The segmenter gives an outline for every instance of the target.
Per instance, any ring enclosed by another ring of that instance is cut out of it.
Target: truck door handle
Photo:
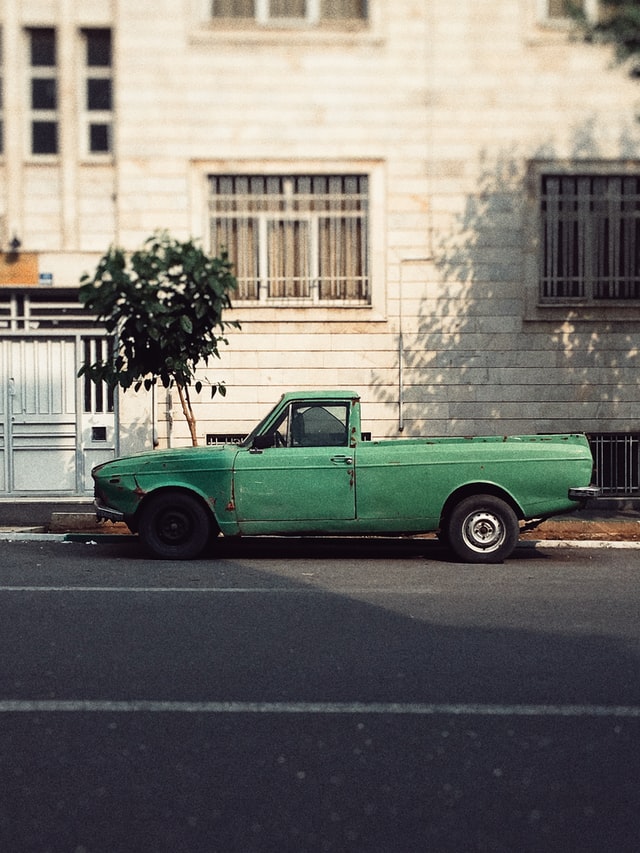
[[[335,463],[339,463],[349,465],[353,464],[353,457],[344,455],[337,455],[332,457],[331,458],[331,462]]]

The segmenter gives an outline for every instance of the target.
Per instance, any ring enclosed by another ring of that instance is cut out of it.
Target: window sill
[[[540,321],[559,322],[568,321],[591,322],[611,322],[636,321],[640,320],[640,301],[636,301],[599,303],[585,302],[569,302],[539,303],[528,306],[524,320],[532,322]]]
[[[262,44],[290,43],[295,40],[296,45],[336,43],[373,46],[383,44],[383,38],[367,24],[351,24],[331,26],[327,25],[310,25],[303,22],[293,24],[289,26],[244,24],[228,25],[221,23],[202,24],[190,32],[190,42],[195,45],[209,45],[213,43],[222,43],[236,46]]]
[[[322,323],[339,322],[365,322],[369,323],[386,322],[386,317],[371,304],[338,303],[308,304],[294,303],[287,301],[275,301],[267,303],[259,302],[234,302],[232,297],[232,307],[227,313],[242,322],[296,322]],[[283,316],[283,310],[286,310],[286,316]]]
[[[28,165],[58,165],[61,161],[61,154],[37,154],[29,153],[25,158],[25,163]]]
[[[95,166],[96,165],[105,165],[110,166],[115,164],[115,155],[111,152],[106,152],[104,153],[85,153],[79,161],[81,165]]]

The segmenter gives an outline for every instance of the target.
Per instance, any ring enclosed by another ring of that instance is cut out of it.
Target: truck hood
[[[219,445],[188,447],[149,451],[117,458],[100,464],[92,469],[93,479],[131,474],[147,474],[165,472],[178,468],[182,471],[193,469],[222,468],[230,466],[238,450],[238,444],[220,444]]]

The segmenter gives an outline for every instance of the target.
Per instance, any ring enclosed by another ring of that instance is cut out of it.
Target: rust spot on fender
[[[141,487],[136,477],[134,475],[134,479],[136,486],[134,490],[133,490],[135,495],[140,498],[144,497],[147,493],[146,490]]]

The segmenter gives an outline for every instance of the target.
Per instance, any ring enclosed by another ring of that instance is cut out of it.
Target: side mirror
[[[275,446],[275,432],[267,433],[258,436],[257,435],[253,442],[253,448],[260,450],[270,448]]]

